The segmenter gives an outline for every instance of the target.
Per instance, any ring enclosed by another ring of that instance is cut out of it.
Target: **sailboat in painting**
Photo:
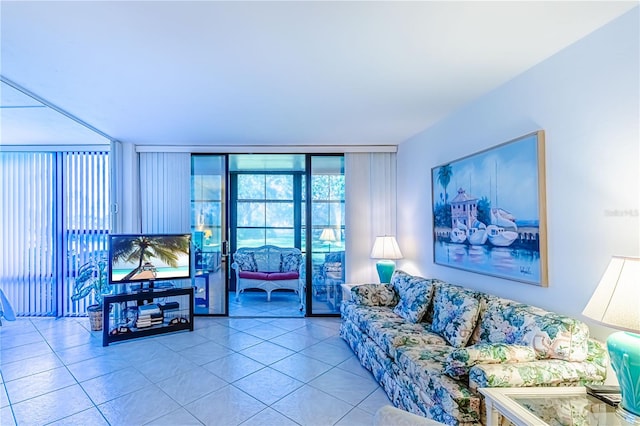
[[[456,226],[452,229],[450,237],[452,243],[462,243],[466,240],[467,236],[467,226],[460,222],[461,221],[456,220]]]
[[[488,237],[487,228],[485,224],[476,219],[471,225],[468,230],[468,234],[467,239],[471,245],[483,245],[486,241]]]
[[[515,218],[512,214],[505,210],[500,208],[492,208],[490,213],[491,215],[491,220],[492,224],[487,227],[488,238],[491,244],[495,246],[505,247],[510,245],[518,238],[517,226],[515,222]]]

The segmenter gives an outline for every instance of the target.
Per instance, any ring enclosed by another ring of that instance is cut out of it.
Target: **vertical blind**
[[[2,254],[0,258],[0,268],[1,286],[17,315],[56,315],[56,295],[55,280],[57,276],[55,242],[55,225],[53,220],[55,207],[55,183],[56,159],[55,154],[46,153],[1,152],[0,157],[1,194],[2,212],[0,235]]]
[[[383,235],[395,235],[396,231],[396,153],[346,153],[345,158],[345,193],[346,251],[346,282],[377,282],[377,276],[374,265],[370,258],[370,253],[376,236]]]
[[[84,312],[86,302],[72,303],[70,297],[77,268],[97,251],[105,251],[109,223],[108,210],[109,195],[108,186],[108,152],[0,152],[0,201],[2,205],[0,220],[0,245],[2,252],[0,259],[0,285],[18,315],[44,316],[72,315]]]
[[[62,183],[64,187],[62,202],[63,219],[62,246],[64,269],[64,287],[63,294],[71,296],[73,290],[74,280],[79,267],[88,261],[108,257],[109,208],[110,204],[109,191],[109,171],[108,156],[99,152],[70,152],[63,154],[63,166]],[[64,310],[63,315],[73,315],[85,312],[87,306],[95,301],[89,297],[77,302],[71,301],[69,297],[62,297],[62,304]]]
[[[141,214],[142,232],[149,233],[189,233],[191,229],[191,155],[187,153],[140,153],[140,178]]]

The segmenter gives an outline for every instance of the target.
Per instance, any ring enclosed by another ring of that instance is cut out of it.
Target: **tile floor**
[[[4,322],[0,330],[0,424],[7,425],[214,425],[218,426],[289,425],[372,425],[374,412],[390,402],[369,372],[362,367],[348,346],[338,335],[339,318],[226,318],[196,317],[194,333],[185,331],[117,343],[102,348],[100,332],[89,332],[88,318],[21,318],[14,322]]]
[[[235,292],[229,292],[229,317],[303,317],[304,313],[300,308],[300,298],[296,293],[288,291],[273,291],[271,295],[271,301],[267,301],[265,291],[246,291],[241,293],[238,300],[235,299]]]

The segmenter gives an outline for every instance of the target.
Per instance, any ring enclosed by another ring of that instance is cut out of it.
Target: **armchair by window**
[[[345,283],[345,276],[344,259],[345,255],[344,251],[326,253],[324,261],[318,272],[314,277],[313,284],[313,296],[327,301],[334,309],[341,303],[341,291],[340,284]]]

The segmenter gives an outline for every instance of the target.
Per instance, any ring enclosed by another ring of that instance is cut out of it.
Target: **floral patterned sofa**
[[[577,386],[589,383],[602,384],[606,377],[608,358],[603,344],[590,338],[588,327],[580,321],[535,307],[440,281],[410,275],[402,271],[395,271],[390,284],[365,284],[351,288],[351,299],[341,304],[341,335],[348,343],[366,368],[370,370],[396,407],[451,425],[476,425],[484,422],[482,397],[477,389],[481,387],[554,386]]]
[[[261,289],[267,292],[267,301],[271,301],[271,291],[278,289],[285,289],[292,290],[300,296],[301,304],[304,296],[304,284],[300,279],[300,274],[299,270],[302,263],[302,255],[300,250],[296,248],[282,248],[270,245],[251,248],[238,248],[233,255],[233,262],[231,266],[236,272],[236,300],[239,300],[240,293],[249,288]]]

